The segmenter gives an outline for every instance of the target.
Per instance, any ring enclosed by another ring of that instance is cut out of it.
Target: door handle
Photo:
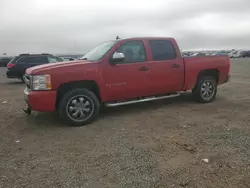
[[[140,70],[138,71],[146,71],[150,69],[146,67],[142,67],[138,69]]]
[[[175,68],[179,68],[181,66],[178,64],[172,64],[172,66],[170,67]]]

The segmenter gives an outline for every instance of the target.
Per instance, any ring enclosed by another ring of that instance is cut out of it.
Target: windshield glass
[[[79,59],[83,60],[85,59],[91,61],[97,61],[101,59],[113,46],[116,42],[117,41],[108,41],[110,42],[106,42],[99,45],[90,51],[88,52],[82,57]]]

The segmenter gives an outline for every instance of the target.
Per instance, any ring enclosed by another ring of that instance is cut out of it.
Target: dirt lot
[[[24,85],[14,81],[9,81],[4,77],[5,69],[1,67],[0,103],[0,187],[74,187],[99,188],[110,187],[145,188],[164,187],[231,188],[250,187],[250,76],[250,59],[232,60],[232,78],[230,83],[220,87],[216,101],[210,104],[198,104],[192,101],[191,95],[187,94],[175,99],[160,101],[110,109],[103,113],[97,122],[87,126],[72,128],[62,125],[55,114],[37,113],[27,117],[21,110],[24,104],[23,93]],[[208,163],[202,162],[202,159],[209,159]],[[7,104],[2,102],[7,100]]]

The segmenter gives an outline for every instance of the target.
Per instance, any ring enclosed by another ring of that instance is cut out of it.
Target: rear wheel
[[[65,120],[68,125],[75,126],[80,126],[88,124],[95,120],[98,117],[100,109],[100,103],[96,96],[92,91],[85,89],[75,89],[67,92],[63,97],[59,104],[58,112],[60,117],[64,120]]]
[[[206,103],[212,102],[215,98],[217,93],[217,84],[215,79],[211,76],[203,76],[198,80],[196,85],[194,89],[192,91],[194,97],[197,102]]]

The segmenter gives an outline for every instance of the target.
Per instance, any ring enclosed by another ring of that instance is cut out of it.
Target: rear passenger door
[[[151,59],[148,64],[150,70],[146,76],[146,81],[150,94],[162,94],[174,92],[181,90],[184,80],[184,69],[183,60],[181,56],[177,52],[171,40],[149,40],[149,45],[151,53]]]

